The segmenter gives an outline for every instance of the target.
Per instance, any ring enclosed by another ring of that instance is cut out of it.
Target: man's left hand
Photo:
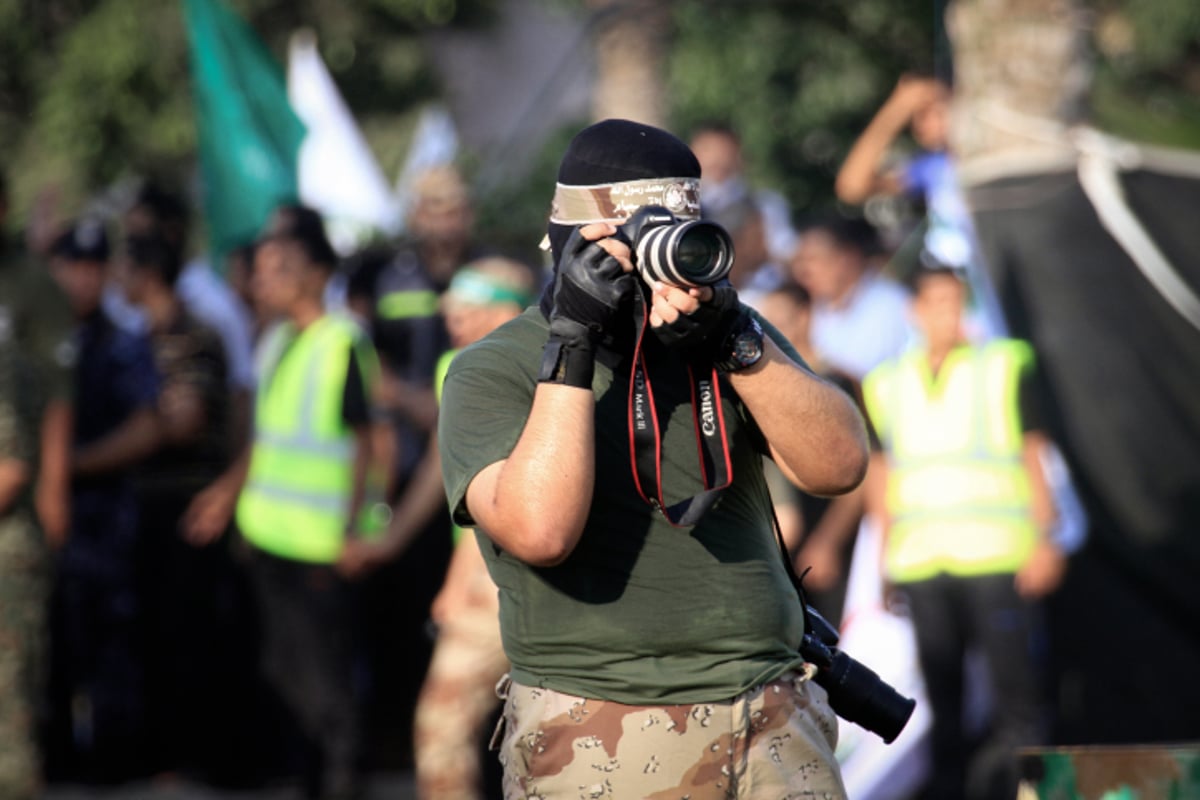
[[[681,288],[656,281],[652,288],[652,302],[649,316],[652,327],[658,328],[664,324],[676,324],[680,315],[693,315],[700,307],[701,303],[711,302],[715,291],[709,286]]]
[[[1043,540],[1038,543],[1029,557],[1017,572],[1014,581],[1018,594],[1027,599],[1035,599],[1043,597],[1057,589],[1065,573],[1067,564],[1066,556],[1058,545],[1049,541]]]
[[[649,318],[652,329],[663,344],[692,361],[714,358],[742,313],[736,291],[730,286],[675,287],[656,281],[652,288]]]
[[[376,570],[392,559],[392,553],[384,541],[371,541],[355,538],[347,538],[335,567],[338,573],[348,580],[359,579]]]

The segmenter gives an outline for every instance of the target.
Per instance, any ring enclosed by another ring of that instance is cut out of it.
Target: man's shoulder
[[[189,341],[193,351],[207,355],[214,354],[224,361],[225,350],[220,330],[209,321],[192,312],[185,309],[181,317],[179,333]]]
[[[977,347],[980,357],[987,358],[1002,358],[1011,359],[1019,365],[1031,364],[1035,358],[1035,352],[1031,343],[1023,339],[1004,337],[995,337]]]
[[[462,349],[454,359],[448,373],[453,374],[470,369],[478,369],[499,372],[511,372],[515,369],[537,363],[546,339],[548,326],[539,309],[532,307],[519,316],[505,323],[478,341]]]
[[[0,301],[7,301],[26,313],[37,314],[48,312],[62,319],[69,319],[66,296],[45,265],[39,262],[36,256],[21,248],[9,247],[0,252]]]
[[[147,368],[153,364],[153,348],[149,333],[130,330],[119,325],[102,312],[100,317],[92,322],[92,334],[99,345],[102,356],[112,361],[116,366],[124,368]]]

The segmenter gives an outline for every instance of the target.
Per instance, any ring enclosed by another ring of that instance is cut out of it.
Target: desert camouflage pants
[[[496,684],[508,667],[501,640],[497,613],[494,607],[463,609],[441,626],[431,661],[419,696],[414,722],[415,760],[419,797],[423,800],[477,800],[483,796],[480,785],[481,769],[480,758],[483,727],[497,707]]]
[[[846,797],[834,755],[838,722],[827,701],[825,690],[795,672],[723,702],[684,705],[634,706],[571,696],[562,693],[515,684],[508,688],[505,718],[506,731],[501,748],[506,800],[646,799],[653,800],[789,800]]]
[[[30,513],[21,510],[0,517],[0,798],[7,800],[22,800],[39,796],[41,779],[40,761],[36,745],[35,717],[40,688],[48,582],[44,549]]]

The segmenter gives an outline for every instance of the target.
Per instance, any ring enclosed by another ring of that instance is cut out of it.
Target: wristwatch
[[[746,369],[758,362],[763,357],[763,330],[757,319],[747,313],[730,333],[718,352],[723,354],[718,357],[715,366],[720,372],[728,373]]]

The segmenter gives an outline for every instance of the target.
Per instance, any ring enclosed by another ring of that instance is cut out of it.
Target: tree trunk
[[[1009,167],[1025,171],[1074,166],[1074,153],[1062,135],[1066,127],[1084,120],[1092,71],[1087,52],[1087,29],[1085,16],[1074,0],[955,0],[947,10],[947,28],[954,47],[954,95],[953,130],[954,149],[963,179],[968,183],[986,180]]]
[[[597,74],[593,100],[593,115],[596,120],[617,117],[663,127],[668,117],[664,76],[664,61],[671,30],[670,3],[663,0],[589,0],[589,5],[597,16],[595,43]]]

